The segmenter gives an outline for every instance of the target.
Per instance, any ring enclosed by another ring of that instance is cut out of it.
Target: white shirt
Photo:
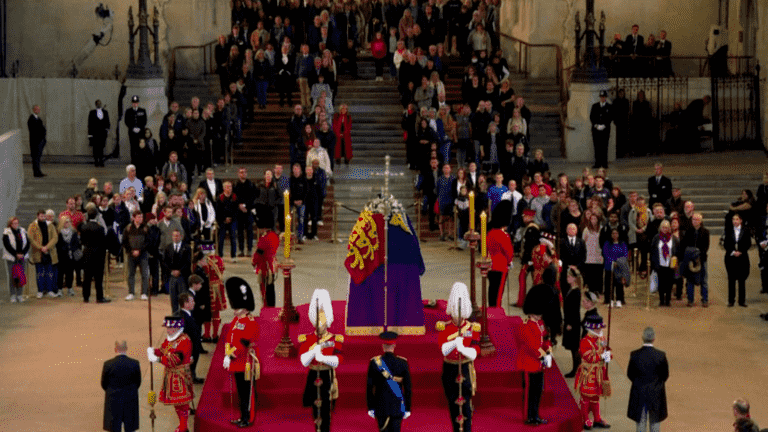
[[[177,254],[180,250],[180,247],[181,243],[174,243],[174,249]]]
[[[734,237],[737,242],[740,238],[740,234],[741,228],[739,227],[734,227]]]
[[[206,179],[206,181],[208,188],[210,192],[213,197],[216,197],[216,187],[215,178],[214,180],[210,180]]]
[[[570,245],[575,246],[576,237],[572,237],[570,236],[568,237]]]
[[[96,114],[98,119],[101,120],[103,119],[103,112],[100,108],[96,110]]]

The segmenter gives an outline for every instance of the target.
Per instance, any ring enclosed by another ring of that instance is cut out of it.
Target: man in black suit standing
[[[104,149],[111,125],[108,112],[102,108],[102,101],[96,100],[95,104],[96,108],[90,111],[88,119],[88,136],[90,145],[93,149],[94,163],[96,167],[104,166]]]
[[[632,383],[629,400],[627,416],[638,424],[637,431],[645,430],[647,421],[651,432],[659,432],[659,423],[667,418],[667,407],[665,387],[665,383],[669,376],[669,367],[665,353],[653,347],[653,343],[655,339],[655,332],[651,326],[644,329],[642,337],[644,347],[631,352],[627,375]]]
[[[101,386],[105,391],[105,404],[103,430],[113,432],[121,432],[124,425],[125,432],[131,432],[139,429],[139,403],[138,390],[141,384],[142,376],[140,365],[138,361],[127,356],[127,345],[126,341],[119,342],[115,341],[115,348],[116,356],[104,363],[101,379]]]
[[[30,152],[34,177],[44,177],[40,167],[42,153],[43,149],[46,144],[46,129],[40,116],[41,108],[39,105],[34,105],[32,109],[33,112],[30,116],[27,123],[29,132],[30,146]]]
[[[568,269],[573,266],[580,270],[586,259],[586,248],[583,239],[578,236],[578,227],[573,223],[569,223],[566,229],[566,234],[560,241],[560,258],[562,262],[560,280],[560,287],[568,287],[567,278]]]
[[[196,368],[200,354],[204,351],[202,344],[201,330],[193,315],[195,307],[195,298],[190,292],[186,291],[178,295],[178,301],[182,311],[182,316],[184,320],[184,325],[183,330],[189,337],[192,343],[192,362],[190,366],[190,371],[194,384],[202,384],[205,380],[196,376]]]
[[[632,26],[631,33],[626,37],[624,45],[624,55],[632,56],[627,61],[628,66],[625,70],[630,72],[630,76],[641,76],[643,68],[639,67],[642,62],[635,57],[639,55],[643,55],[644,45],[644,37],[638,34],[639,30],[639,26],[636,24]]]
[[[672,184],[670,179],[663,175],[663,166],[660,162],[656,162],[654,166],[655,172],[654,176],[648,177],[648,190],[649,198],[648,203],[649,207],[653,208],[653,205],[658,202],[664,205],[672,196]]]
[[[377,420],[380,432],[400,432],[402,420],[407,419],[411,413],[411,383],[409,367],[407,360],[394,354],[396,333],[388,331],[380,334],[384,354],[372,358],[369,364],[367,376],[367,399],[368,415]]]
[[[656,42],[655,45],[657,57],[656,61],[657,73],[659,77],[666,77],[673,76],[671,61],[670,57],[672,48],[672,43],[666,39],[667,35],[666,30],[661,30],[659,34],[659,38]]]
[[[750,265],[748,251],[752,244],[751,237],[749,230],[742,225],[742,220],[740,214],[734,214],[732,218],[733,226],[731,229],[726,228],[724,242],[725,256],[724,260],[728,278],[728,307],[734,307],[737,281],[739,286],[739,306],[743,307],[747,307],[745,300],[745,282],[749,275]]]
[[[175,229],[172,234],[172,243],[168,245],[164,251],[164,262],[169,273],[168,287],[171,301],[172,313],[178,313],[180,304],[178,302],[179,295],[187,290],[186,283],[191,271],[191,253],[189,244],[182,242],[183,237],[180,230]]]
[[[209,200],[213,203],[215,203],[218,197],[223,191],[223,185],[220,179],[215,178],[215,173],[212,167],[205,170],[205,174],[206,178],[200,182],[198,188],[204,189],[206,193]]]
[[[147,114],[145,109],[139,107],[139,97],[135,94],[131,99],[131,107],[125,112],[124,121],[128,131],[130,146],[131,164],[137,164],[137,156],[139,149],[139,140],[144,137],[144,132],[147,122]]]
[[[83,300],[86,304],[89,302],[92,280],[95,284],[96,298],[96,303],[107,303],[112,300],[103,297],[104,262],[106,251],[106,241],[107,237],[102,226],[96,221],[99,216],[99,211],[95,208],[87,208],[88,221],[80,226],[80,237],[83,248],[82,266],[84,270],[83,289],[82,288]]]
[[[592,132],[595,160],[594,168],[608,168],[608,146],[609,142],[611,125],[613,114],[611,104],[607,102],[607,91],[601,90],[599,94],[600,101],[592,105],[590,115],[590,119],[592,126]]]

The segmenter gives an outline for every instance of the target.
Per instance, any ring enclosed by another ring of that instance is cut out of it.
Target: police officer
[[[612,109],[611,104],[607,102],[607,92],[603,89],[599,94],[600,101],[592,105],[590,115],[590,119],[592,126],[592,131],[595,159],[595,164],[593,168],[608,167],[608,147],[612,117]]]
[[[147,114],[145,109],[139,107],[139,97],[135,94],[131,99],[131,108],[125,111],[124,121],[127,128],[130,145],[131,163],[133,164],[137,164],[137,155],[139,148],[139,140],[144,137],[144,132],[147,122]]]
[[[401,428],[401,422],[411,415],[411,383],[409,367],[407,360],[394,354],[395,344],[397,333],[388,331],[380,334],[384,354],[372,358],[369,364],[367,379],[367,399],[368,415],[376,420],[380,431],[385,432],[399,432]]]

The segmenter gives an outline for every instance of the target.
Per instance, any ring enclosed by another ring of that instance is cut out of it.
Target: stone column
[[[572,83],[570,87],[570,98],[567,108],[568,125],[574,129],[566,129],[566,146],[567,158],[569,162],[582,162],[590,165],[594,164],[594,150],[591,130],[592,126],[589,118],[592,105],[599,101],[599,92],[603,90],[607,91],[611,88],[609,82],[603,83]],[[609,141],[608,162],[616,161],[616,140],[615,125],[611,123],[611,132]]]

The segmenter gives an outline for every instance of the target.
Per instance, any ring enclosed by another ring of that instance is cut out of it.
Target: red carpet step
[[[489,332],[498,352],[494,356],[475,360],[479,390],[473,400],[474,410],[473,431],[525,430],[523,408],[524,399],[523,374],[515,369],[517,346],[514,329],[521,322],[519,317],[507,317],[501,309],[489,309]],[[246,430],[269,431],[314,431],[310,410],[300,406],[307,370],[301,366],[298,358],[286,359],[275,357],[273,351],[281,336],[282,325],[277,319],[279,308],[265,308],[258,319],[260,327],[259,351],[262,368],[261,379],[257,382],[258,408],[256,423]],[[412,416],[403,422],[402,431],[450,431],[451,424],[441,383],[442,359],[437,341],[435,322],[448,320],[443,300],[434,308],[425,308],[426,336],[402,336],[397,340],[396,354],[408,358],[412,377]],[[375,431],[375,421],[367,416],[365,385],[368,363],[372,357],[381,354],[381,344],[377,337],[345,337],[343,348],[343,363],[337,368],[340,396],[333,414],[332,431]],[[194,420],[195,430],[208,432],[241,430],[230,424],[229,420],[239,417],[237,394],[229,374],[222,368],[224,341],[222,337],[215,350]],[[545,372],[545,388],[541,406],[541,416],[549,420],[549,424],[529,429],[544,432],[562,432],[581,431],[581,418],[576,404],[557,365]],[[290,334],[295,344],[298,334],[312,332],[313,328],[306,318],[308,305],[300,305],[298,310],[301,317],[299,324],[291,325]],[[344,335],[345,301],[334,301],[334,321],[330,332]],[[223,335],[228,331],[228,325],[223,328]]]

